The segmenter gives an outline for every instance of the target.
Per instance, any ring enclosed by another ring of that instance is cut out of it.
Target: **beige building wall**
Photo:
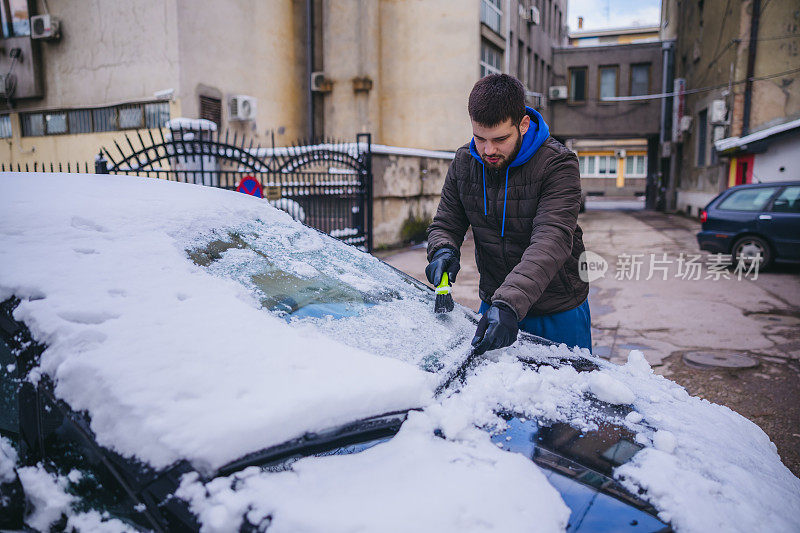
[[[323,59],[325,76],[333,82],[333,88],[324,98],[325,134],[339,138],[353,138],[358,132],[372,132],[374,143],[405,147],[420,147],[428,149],[454,150],[469,140],[472,133],[465,106],[469,92],[479,76],[480,44],[479,1],[461,2],[450,0],[326,0],[323,4],[324,18]],[[356,83],[366,78],[372,87],[367,91],[357,89]]]
[[[177,49],[180,60],[179,79],[176,94],[185,117],[199,116],[199,98],[201,94],[222,98],[223,129],[227,127],[256,137],[256,141],[268,142],[268,130],[276,130],[276,144],[286,144],[304,135],[306,122],[305,35],[304,1],[296,0],[265,1],[261,0],[241,0],[234,2],[217,2],[210,0],[175,0],[177,4]],[[229,122],[228,97],[239,94],[257,97],[257,120],[248,122]]]
[[[60,41],[42,43],[41,47],[45,86],[45,96],[41,99],[19,101],[16,107],[24,110],[106,105],[152,98],[154,92],[178,85],[178,48],[177,17],[175,0],[153,0],[133,2],[112,2],[101,0],[84,0],[79,2],[50,2],[50,13],[62,19],[62,36]]]
[[[788,1],[766,3],[762,0],[762,10],[759,25],[759,35],[754,72],[756,78],[771,75],[800,67],[800,4]],[[776,122],[781,122],[800,116],[800,82],[797,78],[797,71],[783,76],[753,82],[753,96],[750,126],[750,132],[756,131]]]
[[[454,150],[469,141],[472,132],[467,110],[467,98],[480,73],[480,1],[420,0],[381,0],[381,85],[380,89],[381,117],[379,136],[383,144],[441,150]]]
[[[62,37],[59,41],[42,43],[42,61],[45,83],[45,97],[41,99],[19,100],[11,111],[13,136],[0,144],[0,161],[15,164],[68,161],[92,164],[101,146],[112,148],[115,139],[124,146],[125,131],[21,137],[18,112],[103,106],[131,102],[155,101],[154,92],[174,89],[170,117],[198,117],[200,94],[218,97],[222,102],[222,126],[255,137],[255,143],[269,144],[271,129],[276,131],[276,144],[287,144],[306,133],[305,21],[303,0],[214,2],[210,0],[142,0],[135,3],[94,0],[84,2],[52,3],[50,13],[62,19]],[[248,122],[229,122],[228,98],[236,93],[257,97],[257,120]]]

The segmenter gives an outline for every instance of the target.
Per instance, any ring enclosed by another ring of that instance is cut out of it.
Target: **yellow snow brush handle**
[[[451,287],[449,283],[449,278],[447,272],[443,272],[440,284],[436,287],[435,292],[438,296],[439,295],[449,294],[451,290]]]

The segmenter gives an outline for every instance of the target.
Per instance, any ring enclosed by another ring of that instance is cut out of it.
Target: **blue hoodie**
[[[508,166],[506,170],[501,237],[503,237],[504,233],[506,213],[506,202],[508,187],[508,175],[511,168],[520,166],[527,162],[536,152],[549,136],[549,128],[541,115],[534,109],[526,106],[527,115],[531,116],[530,126],[528,130],[523,136],[522,143],[519,151],[515,158]],[[486,188],[485,164],[480,155],[476,150],[474,137],[469,146],[471,155],[483,166],[483,173],[484,207],[485,216],[488,216]]]

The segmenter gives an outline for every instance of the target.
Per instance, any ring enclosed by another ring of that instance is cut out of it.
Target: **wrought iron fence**
[[[359,134],[354,143],[324,141],[299,143],[286,147],[275,147],[273,142],[271,147],[255,146],[252,139],[248,145],[238,135],[222,134],[210,128],[184,128],[180,126],[166,130],[137,131],[133,137],[125,135],[124,147],[115,141],[113,149],[103,148],[95,161],[94,172],[142,176],[223,188],[231,190],[244,189],[261,197],[305,224],[367,251],[372,251],[372,193],[371,134]],[[16,171],[69,172],[90,172],[89,164],[51,164],[17,165]],[[4,164],[0,162],[0,170],[13,170]]]

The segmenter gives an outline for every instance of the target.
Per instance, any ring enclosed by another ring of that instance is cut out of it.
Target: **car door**
[[[759,231],[770,238],[775,247],[777,257],[781,259],[800,259],[800,184],[787,186],[770,202],[769,209],[759,215]]]
[[[727,232],[734,236],[746,233],[758,232],[759,217],[767,207],[771,198],[777,193],[779,187],[773,186],[771,187],[750,187],[732,190],[729,194],[721,199],[713,213],[709,217],[709,222],[713,222],[706,229],[712,229],[718,231]]]

